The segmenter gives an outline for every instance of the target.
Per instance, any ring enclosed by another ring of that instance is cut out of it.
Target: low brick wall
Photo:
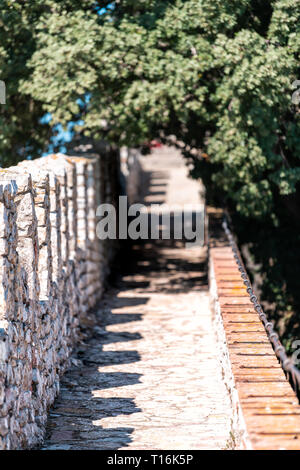
[[[0,216],[2,221],[0,231],[0,449],[12,449],[29,448],[37,444],[42,440],[48,409],[59,392],[59,378],[69,364],[72,348],[81,338],[80,325],[85,322],[89,312],[101,297],[111,261],[116,250],[116,241],[100,241],[96,236],[96,207],[103,202],[116,202],[118,196],[120,171],[118,152],[111,152],[103,156],[67,157],[60,154],[21,163],[14,167],[0,171]]]
[[[213,309],[215,316],[215,325],[219,340],[220,354],[226,385],[230,393],[233,411],[232,422],[232,438],[234,447],[245,449],[300,449],[300,407],[297,399],[280,365],[258,314],[255,310],[244,285],[230,246],[224,242],[221,246],[212,246],[209,252],[210,274],[210,290]]]

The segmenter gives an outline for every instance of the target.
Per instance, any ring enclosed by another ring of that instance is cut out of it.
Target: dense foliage
[[[43,144],[49,137],[49,130],[39,124],[40,118],[43,114],[42,104],[26,94],[20,91],[21,80],[30,79],[31,71],[27,64],[35,49],[35,43],[34,32],[31,27],[35,20],[35,13],[34,8],[22,8],[23,2],[16,2],[1,0],[0,21],[0,79],[6,83],[6,105],[0,105],[0,145],[1,165],[7,165],[24,158],[30,152],[37,154]]]
[[[45,111],[53,115],[51,125],[60,122],[64,125],[82,118],[84,123],[78,131],[96,138],[104,138],[120,144],[139,145],[154,138],[175,142],[183,148],[184,155],[193,163],[193,175],[203,177],[218,196],[244,216],[258,218],[270,217],[277,225],[282,211],[287,208],[293,217],[298,218],[300,168],[299,163],[300,147],[299,106],[292,104],[292,83],[299,77],[300,25],[300,2],[296,0],[191,0],[163,1],[159,0],[85,1],[35,0],[31,2],[2,0],[0,22],[0,44],[1,78],[7,82],[8,104],[0,109],[1,130],[0,149],[4,163],[28,154],[35,155],[44,150],[49,138],[50,126],[39,122]]]

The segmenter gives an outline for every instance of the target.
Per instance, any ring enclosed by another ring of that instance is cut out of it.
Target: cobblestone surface
[[[161,241],[147,242],[134,245],[125,263],[122,275],[107,292],[98,312],[98,324],[90,341],[80,348],[77,361],[63,378],[60,396],[50,413],[44,449],[223,449],[230,447],[230,403],[222,377],[221,369],[218,359],[218,348],[213,330],[208,291],[206,248],[187,248],[180,242]],[[198,186],[187,178],[180,156],[161,149],[143,163],[150,185],[146,198],[147,202],[167,202],[171,204],[199,203]]]

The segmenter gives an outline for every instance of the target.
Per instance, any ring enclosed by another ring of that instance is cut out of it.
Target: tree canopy
[[[32,2],[4,0],[0,15],[0,60],[2,73],[0,77],[7,85],[7,106],[0,107],[1,138],[0,149],[4,164],[28,154],[36,156],[46,148],[52,124],[83,120],[77,131],[97,139],[106,139],[119,145],[139,146],[155,138],[181,146],[184,156],[193,164],[192,176],[203,178],[219,197],[243,216],[270,219],[277,225],[282,211],[286,209],[295,217],[299,217],[300,141],[299,106],[292,103],[293,82],[299,78],[300,26],[300,2],[296,0],[179,0],[172,1],[146,0],[99,1],[91,0],[36,0]],[[40,121],[45,112],[51,112],[52,120],[47,126]]]

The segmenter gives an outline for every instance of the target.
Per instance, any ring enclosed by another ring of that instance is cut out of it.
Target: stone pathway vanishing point
[[[98,312],[99,324],[95,327],[93,336],[88,343],[79,350],[80,366],[73,366],[62,379],[60,395],[50,413],[44,449],[110,449],[150,449],[154,450],[173,449],[227,449],[230,441],[230,403],[222,377],[222,373],[218,358],[218,348],[212,326],[207,280],[206,248],[185,248],[182,242],[158,241],[135,244],[125,263],[122,275],[107,292]],[[181,204],[199,202],[199,185],[187,177],[183,160],[177,153],[163,148],[155,151],[153,155],[144,159],[146,175],[150,181],[146,202]]]

